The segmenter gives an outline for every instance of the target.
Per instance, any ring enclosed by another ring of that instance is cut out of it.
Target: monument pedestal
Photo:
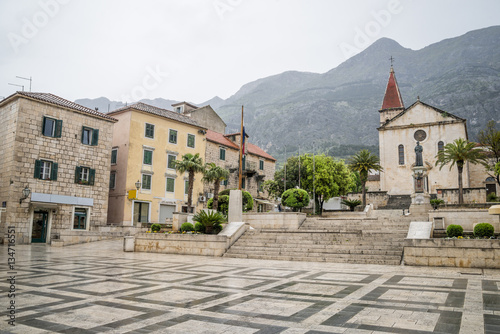
[[[430,195],[427,190],[428,189],[427,178],[427,168],[423,166],[415,166],[413,168],[414,190],[411,196],[410,213],[417,215],[427,215],[429,210],[432,210],[432,206],[430,203]]]

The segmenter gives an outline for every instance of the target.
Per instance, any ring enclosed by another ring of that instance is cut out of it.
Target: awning
[[[33,193],[31,195],[31,202],[41,202],[46,203],[65,204],[74,205],[89,206],[93,206],[93,198],[89,198],[69,196],[53,194]]]
[[[254,200],[257,202],[260,202],[258,203],[263,204],[274,205],[274,203],[272,203],[267,200],[259,199],[255,198]]]

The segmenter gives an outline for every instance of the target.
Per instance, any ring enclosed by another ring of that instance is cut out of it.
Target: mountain
[[[405,106],[409,106],[419,98],[426,103],[466,119],[470,139],[475,139],[479,130],[483,128],[488,120],[500,121],[500,25],[470,32],[458,37],[447,39],[418,50],[407,49],[389,38],[381,38],[366,49],[335,68],[323,74],[291,71],[256,80],[241,87],[239,91],[226,100],[216,97],[199,105],[210,104],[226,122],[228,132],[239,131],[241,106],[244,105],[246,130],[250,137],[250,141],[262,147],[277,158],[282,158],[286,147],[287,155],[296,154],[300,146],[301,152],[314,150],[342,157],[350,155],[365,146],[376,152],[378,145],[379,114],[390,70],[389,57],[395,57],[394,68]],[[77,100],[76,102],[92,108],[96,106],[102,111],[106,111],[111,102],[105,98],[93,100]],[[169,109],[171,104],[178,101],[155,99],[146,103]]]

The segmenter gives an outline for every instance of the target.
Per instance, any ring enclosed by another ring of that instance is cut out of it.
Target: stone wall
[[[30,243],[32,218],[34,207],[29,198],[19,204],[22,189],[27,186],[31,189],[31,193],[49,194],[67,196],[73,198],[93,198],[93,205],[90,210],[89,226],[106,225],[108,199],[111,144],[113,122],[83,113],[26,98],[15,98],[0,108],[0,116],[9,119],[17,119],[14,141],[9,135],[7,145],[1,144],[10,153],[6,155],[6,168],[2,176],[2,188],[7,190],[8,198],[3,197],[2,201],[7,201],[5,223],[16,226],[17,243]],[[49,228],[53,234],[65,230],[71,230],[73,225],[73,206],[50,203],[51,218]],[[42,180],[34,177],[35,161],[41,159],[51,161],[58,164],[57,180]],[[46,137],[41,134],[44,115],[62,121],[62,131],[61,138]],[[93,186],[75,183],[75,170],[78,165],[95,169],[95,181]],[[99,138],[97,147],[81,144],[82,126],[99,129]],[[4,188],[5,182],[10,184]]]
[[[463,191],[464,203],[482,203],[486,202],[486,189],[483,187],[479,188],[464,188]],[[437,198],[441,199],[445,201],[445,203],[452,204],[457,204],[458,202],[459,192],[458,188],[449,188],[447,189],[437,189]]]
[[[458,208],[456,209],[442,209],[429,211],[429,221],[437,222],[444,220],[444,229],[453,224],[462,226],[465,231],[473,231],[474,226],[479,223],[491,223],[495,229],[495,232],[500,232],[500,221],[499,216],[488,214],[488,209],[462,209]],[[441,226],[435,226],[435,228],[439,228]]]
[[[133,236],[139,233],[145,233],[149,228],[124,227],[122,226],[96,226],[90,231],[66,230],[61,231],[57,239],[53,238],[51,240],[51,246],[66,246],[74,244],[93,242],[103,240],[121,238],[127,236]]]
[[[366,192],[366,199],[367,205],[369,204],[373,204],[373,206],[376,210],[379,206],[380,207],[386,206],[390,196],[388,195],[386,191],[374,191],[372,192]],[[362,202],[362,193],[348,193],[347,198],[349,200],[361,200]]]
[[[293,230],[297,230],[300,226],[306,219],[306,213],[286,212],[269,212],[267,213],[243,213],[243,221],[248,224],[252,227],[256,229],[278,229]]]
[[[412,266],[439,266],[450,267],[473,268],[491,268],[500,269],[500,239],[492,240],[486,239],[482,240],[468,239],[405,239],[404,250],[404,264]]]

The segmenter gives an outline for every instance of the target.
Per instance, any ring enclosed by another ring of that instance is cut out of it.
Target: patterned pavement
[[[59,248],[36,244],[15,246],[15,264],[12,270],[7,267],[8,250],[6,245],[0,246],[0,270],[3,276],[0,285],[0,306],[3,311],[0,326],[1,333],[214,333],[285,333],[289,334],[348,333],[399,333],[403,334],[444,333],[500,333],[500,270],[340,264],[255,260],[122,252],[122,239]],[[15,327],[8,324],[8,307],[13,299],[15,303]],[[9,277],[15,275],[15,297],[8,298],[12,287]]]

